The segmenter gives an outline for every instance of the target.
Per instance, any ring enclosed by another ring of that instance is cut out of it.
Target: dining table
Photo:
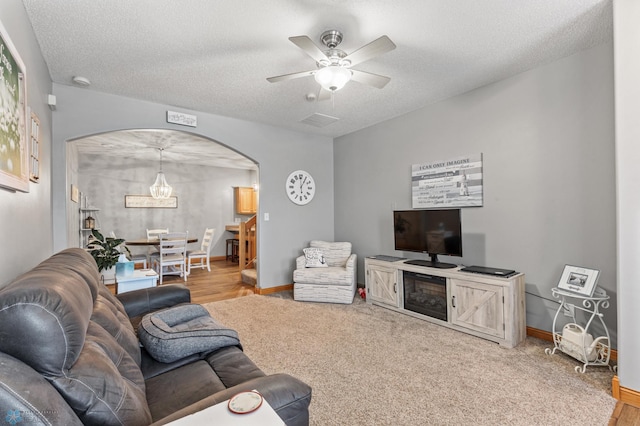
[[[154,246],[158,245],[159,239],[155,238],[146,239],[148,238],[143,238],[141,239],[137,239],[125,240],[125,245],[132,246]],[[198,242],[198,237],[187,237],[187,243],[193,243]]]

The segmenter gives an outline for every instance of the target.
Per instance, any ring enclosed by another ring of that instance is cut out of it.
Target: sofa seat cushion
[[[237,332],[226,327],[214,320],[203,306],[195,304],[186,304],[155,312],[144,316],[138,330],[139,339],[149,354],[158,361],[169,363],[194,354],[212,351],[227,346],[240,345]]]
[[[353,284],[353,272],[343,267],[330,267],[326,268],[312,268],[298,269],[294,270],[293,278],[295,283],[320,284],[328,285],[349,286]]]
[[[174,369],[182,366],[203,359],[202,354],[195,354],[180,359],[174,362],[168,363],[160,362],[156,360],[148,353],[144,347],[141,348],[141,368],[143,376],[146,380]]]
[[[161,419],[176,411],[195,403],[219,391],[227,389],[206,361],[196,361],[152,378],[146,381],[147,400],[153,421]]]
[[[209,364],[216,374],[227,388],[232,387],[252,379],[265,376],[265,373],[260,370],[246,354],[238,346],[230,346],[218,350],[208,355],[205,359]]]

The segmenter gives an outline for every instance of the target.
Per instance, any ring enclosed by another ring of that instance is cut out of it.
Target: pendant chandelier
[[[150,193],[154,199],[165,199],[169,198],[172,192],[172,188],[167,182],[164,174],[162,170],[162,156],[164,148],[159,148],[160,154],[160,169],[157,174],[156,179],[154,183],[150,188]]]

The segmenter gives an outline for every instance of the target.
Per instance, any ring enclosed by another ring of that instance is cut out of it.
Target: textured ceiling
[[[77,148],[79,153],[83,155],[96,155],[112,157],[119,157],[149,161],[160,161],[159,148],[163,149],[163,161],[180,163],[186,165],[191,164],[240,169],[257,170],[257,166],[253,161],[234,151],[212,141],[190,133],[176,131],[156,129],[146,130],[126,130],[95,135],[73,141]]]
[[[245,0],[108,0],[23,0],[54,83],[72,85],[72,76],[84,76],[92,82],[90,89],[226,116],[334,137],[343,135],[589,48],[612,38],[611,0]],[[318,92],[318,86],[312,77],[274,83],[267,82],[266,77],[316,69],[315,61],[287,39],[291,36],[308,35],[318,46],[320,33],[335,28],[345,35],[340,48],[349,53],[385,34],[397,45],[397,49],[359,64],[353,68],[392,77],[383,90],[352,82],[336,93],[333,100],[308,102],[305,95]],[[339,118],[323,128],[300,122],[315,112]]]

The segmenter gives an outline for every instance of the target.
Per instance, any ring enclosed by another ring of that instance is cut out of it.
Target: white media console
[[[371,303],[498,343],[505,347],[511,348],[516,346],[526,338],[525,275],[520,273],[507,278],[459,271],[460,267],[444,269],[405,264],[404,260],[390,261],[378,259],[374,257],[365,258],[366,303]]]

